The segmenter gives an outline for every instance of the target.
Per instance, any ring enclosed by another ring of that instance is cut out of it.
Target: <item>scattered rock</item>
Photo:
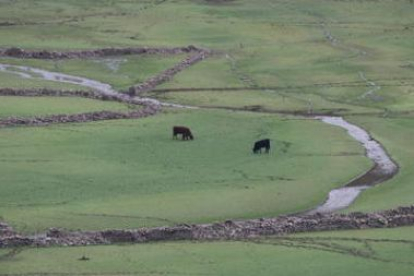
[[[22,57],[24,54],[25,53],[23,49],[15,47],[10,48],[6,49],[3,53],[4,56],[15,57]]]
[[[2,237],[11,236],[15,234],[13,228],[6,223],[1,221],[0,222],[0,237]]]

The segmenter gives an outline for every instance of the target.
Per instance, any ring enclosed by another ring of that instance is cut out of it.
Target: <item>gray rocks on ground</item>
[[[80,97],[106,101],[113,101],[125,103],[133,105],[139,105],[145,107],[139,110],[128,112],[103,111],[74,114],[62,114],[46,116],[39,116],[27,118],[16,117],[12,117],[0,119],[0,127],[23,126],[36,126],[60,123],[79,123],[105,120],[128,119],[135,119],[155,115],[161,108],[159,105],[153,104],[122,94],[107,95],[91,91],[64,91],[45,89],[6,89],[0,89],[0,96],[28,96],[33,97],[50,96],[73,97]]]
[[[0,56],[6,57],[38,59],[75,59],[94,58],[129,55],[140,55],[144,54],[153,55],[157,54],[166,55],[174,55],[184,53],[198,52],[203,50],[192,45],[184,47],[166,48],[153,48],[149,47],[131,48],[107,48],[91,50],[69,51],[61,52],[63,51],[35,50],[27,50],[15,47],[0,49]]]
[[[42,235],[34,237],[27,237],[15,234],[0,237],[0,248],[22,246],[46,247],[51,246],[77,246],[122,243],[141,243],[157,241],[192,240],[202,241],[225,240],[236,240],[254,238],[270,235],[283,235],[295,233],[308,232],[342,230],[374,228],[389,228],[414,225],[414,206],[408,206],[380,212],[370,213],[332,214],[319,214],[300,216],[282,216],[275,218],[265,218],[240,221],[227,220],[221,223],[194,225],[179,225],[168,227],[147,228],[126,230],[118,229],[99,231],[70,231],[63,229],[52,228]]]
[[[14,235],[15,233],[12,227],[7,224],[7,223],[0,221],[0,237],[5,237]]]
[[[81,123],[97,121],[108,120],[133,119],[141,118],[150,116],[155,114],[158,110],[152,106],[149,106],[141,110],[124,113],[123,112],[103,111],[92,112],[76,114],[64,114],[54,115],[39,117],[23,118],[19,117],[11,117],[3,119],[0,119],[0,127],[23,126],[42,126],[51,124],[68,123]]]

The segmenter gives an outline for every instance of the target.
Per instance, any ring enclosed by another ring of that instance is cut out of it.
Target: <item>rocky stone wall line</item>
[[[109,120],[132,119],[136,119],[150,116],[155,115],[159,110],[153,106],[149,106],[141,110],[124,113],[122,112],[104,111],[92,112],[76,114],[62,114],[46,116],[38,117],[23,118],[19,117],[11,117],[3,119],[0,119],[0,127],[31,126],[43,126],[52,124],[71,123],[81,123],[97,121]]]
[[[170,68],[165,70],[159,74],[147,80],[140,84],[130,87],[129,92],[131,96],[139,95],[139,94],[153,90],[157,86],[170,80],[178,73],[203,60],[210,54],[208,51],[203,50],[198,52],[195,54],[188,57],[179,63]]]
[[[154,55],[158,54],[165,55],[173,55],[185,53],[201,52],[205,50],[191,45],[184,47],[174,47],[170,48],[154,47],[122,48],[107,48],[90,50],[68,51],[35,50],[27,50],[15,47],[3,49],[0,49],[0,57],[7,57],[31,59],[45,59],[49,60],[54,59],[73,59],[96,58],[129,55],[144,55],[142,54]]]
[[[10,96],[33,97],[40,97],[44,96],[57,97],[79,97],[97,99],[101,99],[101,95],[96,93],[92,91],[76,90],[66,90],[42,89],[22,89],[4,88],[0,88],[0,96]]]
[[[78,97],[104,101],[111,101],[134,105],[151,106],[151,108],[159,110],[160,108],[159,104],[154,104],[149,101],[143,100],[139,98],[133,98],[128,95],[119,93],[115,94],[105,94],[98,92],[93,91],[73,90],[64,90],[42,89],[22,89],[0,88],[0,96],[10,96],[33,97]]]
[[[159,241],[192,240],[203,241],[228,240],[238,240],[270,235],[282,235],[305,232],[377,228],[390,228],[414,225],[414,206],[402,207],[391,210],[373,213],[329,214],[318,214],[303,216],[282,216],[275,218],[267,218],[239,221],[228,220],[222,223],[195,225],[180,225],[169,227],[146,228],[133,230],[114,230],[79,232],[72,232],[56,228],[50,229],[44,234],[34,237],[23,236],[13,233],[0,237],[0,248],[23,246],[35,246],[39,247],[58,246],[77,246],[122,243],[141,243]]]

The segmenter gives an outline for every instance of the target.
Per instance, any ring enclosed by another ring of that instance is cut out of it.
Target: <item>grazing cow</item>
[[[270,149],[270,140],[268,139],[265,139],[255,142],[253,149],[253,153],[262,153],[262,148],[265,148],[265,152],[268,153],[269,153]]]
[[[174,126],[173,129],[173,139],[178,139],[178,134],[181,134],[182,136],[182,140],[189,140],[189,139],[193,140],[194,138],[189,128],[181,126]]]

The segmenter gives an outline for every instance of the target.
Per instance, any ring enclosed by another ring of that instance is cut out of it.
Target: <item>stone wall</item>
[[[0,96],[11,96],[34,97],[47,97],[45,96],[54,97],[79,97],[99,100],[106,101],[112,101],[119,102],[136,105],[140,105],[147,106],[152,104],[147,101],[143,101],[138,98],[133,98],[126,94],[119,93],[110,95],[92,91],[74,90],[65,90],[41,89],[18,89],[4,88],[0,88]]]
[[[8,57],[32,59],[73,59],[96,58],[108,57],[112,56],[133,55],[152,54],[150,55],[159,54],[168,55],[203,51],[204,50],[191,45],[186,47],[164,48],[152,48],[148,47],[132,48],[108,48],[91,50],[69,51],[61,52],[63,51],[35,50],[27,50],[15,47],[4,49],[0,49],[0,57]]]
[[[73,246],[124,243],[140,243],[158,241],[191,240],[203,241],[226,240],[236,240],[254,238],[269,235],[282,235],[294,233],[323,231],[376,228],[389,228],[414,225],[414,205],[381,212],[371,213],[331,214],[319,214],[304,216],[282,216],[275,218],[259,219],[240,221],[234,221],[230,220],[220,223],[197,225],[179,225],[170,227],[147,228],[132,230],[113,230],[82,232],[72,232],[60,229],[51,229],[45,234],[35,237],[28,237],[16,235],[0,237],[0,248],[20,246],[37,246],[41,247],[54,246]]]
[[[158,109],[149,106],[144,109],[136,111],[123,113],[124,112],[103,111],[93,112],[74,114],[62,114],[46,116],[39,116],[27,118],[15,117],[9,117],[4,119],[0,119],[0,127],[29,126],[43,126],[51,124],[68,123],[82,123],[95,121],[110,120],[130,119],[134,119],[146,117],[153,115],[157,113]]]
[[[170,80],[178,73],[199,62],[205,59],[210,53],[206,51],[200,51],[195,54],[188,57],[179,63],[170,68],[169,68],[157,75],[147,80],[140,84],[130,87],[129,92],[131,96],[150,91],[154,89],[157,86]]]
[[[155,115],[161,108],[159,105],[136,98],[135,99],[123,94],[106,95],[91,91],[73,91],[42,89],[9,89],[5,88],[0,90],[0,96],[13,96],[36,97],[48,96],[55,97],[80,97],[106,101],[114,101],[128,104],[144,106],[144,108],[140,110],[129,112],[123,112],[103,111],[74,114],[60,114],[47,116],[25,117],[11,117],[0,119],[0,127],[23,126],[37,126],[60,123],[79,123],[105,120],[128,119],[135,119]]]
[[[75,90],[65,90],[41,89],[20,89],[4,88],[0,88],[0,96],[11,96],[34,97],[48,96],[57,97],[80,97],[97,99],[101,99],[100,95],[96,93],[91,91]]]

